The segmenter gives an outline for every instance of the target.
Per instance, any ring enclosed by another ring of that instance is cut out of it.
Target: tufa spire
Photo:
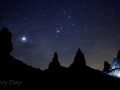
[[[76,57],[75,55],[74,62],[70,65],[70,69],[72,66],[72,68],[76,68],[85,67],[86,66],[86,62],[84,56],[84,55],[80,49],[79,47],[77,52],[76,53]]]
[[[11,40],[12,34],[13,33],[9,32],[9,30],[5,27],[4,26],[0,32],[0,54],[3,55],[9,55],[10,53],[13,49]]]
[[[57,52],[54,53],[54,58],[53,58],[51,63],[50,61],[49,68],[49,69],[53,69],[54,70],[60,67],[61,67],[60,62],[59,64]]]
[[[120,58],[120,51],[119,49],[117,56],[117,58]]]

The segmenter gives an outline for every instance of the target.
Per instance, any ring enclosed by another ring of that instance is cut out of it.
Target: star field
[[[62,66],[64,66],[68,67],[73,61],[76,53],[79,47],[81,49],[85,56],[86,61],[87,65],[93,68],[102,70],[104,66],[104,62],[105,60],[109,62],[111,64],[114,58],[117,54],[119,49],[120,49],[120,1],[118,0],[0,0],[0,27],[2,30],[2,27],[6,27],[12,32],[13,36],[12,35],[13,49],[11,55],[29,65],[31,65],[38,68],[44,69],[48,68],[49,61],[50,62],[51,62],[54,55],[54,51],[58,53],[58,58]]]

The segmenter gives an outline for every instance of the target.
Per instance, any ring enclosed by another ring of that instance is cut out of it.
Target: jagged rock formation
[[[76,53],[76,57],[75,55],[74,61],[69,67],[69,68],[73,68],[78,69],[76,68],[86,67],[86,63],[84,55],[81,51],[80,49],[80,47]]]
[[[119,49],[117,56],[117,58],[114,58],[113,62],[112,63],[112,69],[115,69],[120,68],[120,51]]]
[[[119,49],[117,56],[118,59],[120,59],[120,51]]]
[[[60,65],[60,61],[59,63],[57,52],[56,53],[55,51],[54,56],[52,60],[53,61],[49,63],[48,69],[44,70],[46,73],[46,71],[49,72],[49,71],[55,73],[65,73],[67,69],[66,67]]]
[[[106,60],[104,63],[104,67],[103,71],[107,73],[109,73],[111,68],[111,66]]]
[[[35,87],[41,89],[49,89],[47,88],[54,90],[58,89],[55,87],[57,87],[62,90],[62,89],[66,87],[66,89],[72,88],[77,89],[82,89],[80,88],[86,89],[89,87],[86,87],[91,85],[91,86],[95,85],[97,87],[109,87],[111,88],[115,83],[115,86],[120,83],[120,80],[114,78],[105,74],[100,72],[100,71],[93,69],[87,66],[85,60],[84,55],[79,48],[74,59],[74,62],[71,64],[69,68],[67,68],[61,66],[58,60],[58,56],[56,51],[52,60],[52,62],[50,62],[49,67],[47,70],[43,71],[39,69],[37,69],[27,65],[21,61],[16,59],[12,56],[11,57],[10,53],[13,49],[12,48],[12,44],[11,39],[12,35],[6,27],[4,27],[0,32],[0,87],[3,86],[4,82],[7,81],[6,87],[7,86],[17,86],[19,81],[20,81],[23,83],[19,86],[27,87],[32,88],[30,87]],[[12,82],[12,84],[9,83],[9,80],[18,81],[16,82]],[[69,69],[70,68],[73,68],[71,69],[73,70]],[[119,53],[118,56],[119,58]],[[114,83],[111,83],[112,82]],[[92,88],[93,90],[93,87]]]
[[[26,64],[21,61],[16,59],[12,56],[10,54],[13,49],[11,39],[12,35],[6,27],[2,27],[4,28],[0,31],[0,71],[1,75],[0,73],[1,76],[5,76],[11,78],[18,78],[16,77],[22,78],[24,76],[26,76],[34,72],[35,73],[39,71],[40,74],[42,71],[42,70],[34,68],[31,66],[26,65]],[[19,76],[20,74],[20,77]]]
[[[6,27],[3,27],[1,31],[0,32],[0,56],[9,55],[10,53],[13,49],[11,39],[12,35],[11,31],[10,33]]]
[[[53,58],[51,63],[50,61],[49,68],[49,69],[54,70],[56,70],[60,68],[61,66],[58,60],[58,56],[56,51],[54,54],[54,58]]]

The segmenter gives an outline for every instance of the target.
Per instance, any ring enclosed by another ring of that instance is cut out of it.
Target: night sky
[[[62,66],[68,67],[73,61],[78,48],[80,48],[83,53],[84,53],[87,65],[95,69],[97,69],[102,70],[104,66],[104,62],[105,60],[109,62],[111,64],[114,58],[117,54],[119,49],[120,49],[120,0],[0,0],[0,27],[2,30],[2,27],[7,27],[12,34],[13,50],[11,53],[11,55],[27,64],[37,68],[41,68],[43,70],[48,68],[48,64],[51,62],[54,55],[54,52],[57,52],[58,56],[58,58]]]

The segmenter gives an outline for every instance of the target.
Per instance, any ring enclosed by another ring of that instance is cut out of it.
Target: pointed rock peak
[[[78,50],[79,51],[81,51],[79,47]]]
[[[73,69],[77,68],[86,67],[87,66],[86,63],[84,56],[84,55],[81,51],[79,47],[77,52],[76,53],[76,57],[75,55],[74,61],[69,67],[69,68],[73,68]]]
[[[78,59],[82,58],[83,60],[84,56],[84,55],[80,49],[79,47],[78,50],[76,53],[76,55],[74,59],[77,59],[80,58]]]
[[[117,56],[117,58],[120,58],[120,51],[119,49]]]
[[[79,47],[77,53],[82,54],[83,54],[81,50],[80,49]]]
[[[56,51],[54,54],[53,60],[52,58],[52,62],[60,62],[58,60],[58,56]]]
[[[54,58],[58,58],[57,52],[54,53]]]
[[[84,55],[80,49],[79,47],[77,52],[76,53],[76,57],[75,55],[74,61],[80,62],[81,61],[85,62],[85,60]]]
[[[79,47],[77,52],[81,52],[80,48]]]
[[[54,70],[60,67],[61,66],[58,60],[58,56],[56,51],[54,54],[54,58],[53,58],[51,63],[50,61],[49,68],[49,69],[53,69]]]

